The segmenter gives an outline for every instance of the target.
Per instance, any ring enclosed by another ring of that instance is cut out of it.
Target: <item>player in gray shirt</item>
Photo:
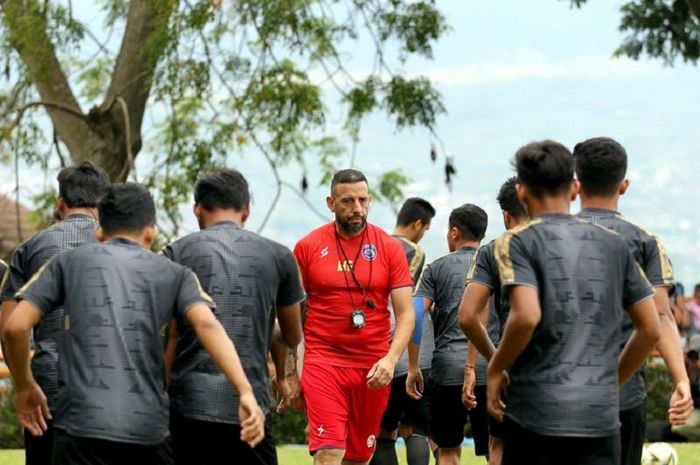
[[[567,213],[576,188],[573,181],[574,160],[568,149],[552,140],[525,145],[515,155],[519,196],[533,218],[528,225],[510,230],[496,240],[495,253],[501,282],[509,296],[510,310],[501,341],[489,364],[487,384],[488,410],[497,420],[505,420],[506,436],[502,464],[529,463],[547,464],[552,463],[611,465],[619,464],[618,384],[626,381],[641,365],[659,338],[659,322],[652,299],[653,291],[621,236],[611,231],[579,219]],[[622,352],[619,344],[621,322],[625,309],[630,315],[636,329]],[[507,386],[505,404],[500,397]]]
[[[660,319],[661,333],[658,349],[668,366],[675,385],[670,401],[669,420],[672,425],[683,425],[693,409],[689,378],[685,368],[682,346],[675,321],[670,308],[669,292],[674,286],[673,270],[664,246],[660,238],[625,219],[617,210],[620,197],[626,192],[630,182],[626,178],[627,156],[625,149],[611,138],[598,137],[577,144],[573,152],[576,163],[576,172],[579,183],[582,209],[578,217],[604,226],[617,232],[625,239],[637,262],[654,288],[655,294],[654,299]],[[620,407],[622,465],[636,465],[640,464],[646,429],[646,389],[644,371],[640,369],[620,390]],[[628,316],[623,319],[621,345],[627,341],[633,329],[632,322]]]
[[[404,352],[395,367],[388,404],[383,416],[377,438],[376,450],[369,465],[396,465],[398,460],[395,444],[398,434],[404,439],[406,444],[406,457],[408,465],[428,465],[430,448],[427,437],[429,433],[429,417],[427,396],[417,401],[408,397],[405,386],[408,369],[408,353]],[[405,252],[414,284],[417,283],[425,263],[425,253],[418,244],[431,225],[436,210],[427,200],[416,197],[407,198],[399,211],[393,235],[399,240]],[[421,331],[423,344],[420,355],[419,366],[426,378],[429,374],[430,366],[434,345],[432,323],[428,314],[424,312],[422,324],[416,324],[416,330]],[[395,323],[395,318],[392,310],[392,335]]]
[[[0,331],[18,303],[13,296],[49,260],[64,251],[97,241],[95,234],[97,227],[97,201],[110,183],[107,174],[99,168],[87,162],[80,165],[63,168],[57,175],[59,193],[55,203],[60,221],[19,245],[12,255],[9,272],[2,288],[3,311],[0,320]],[[32,331],[34,355],[31,362],[32,373],[47,398],[49,409],[55,411],[58,386],[58,341],[63,318],[63,310],[59,307],[49,314]],[[24,430],[26,465],[51,465],[53,437],[52,422],[48,421],[48,430],[40,437],[36,437]]]
[[[168,397],[165,391],[164,354],[171,319],[176,316],[185,320],[193,327],[200,341],[220,366],[240,395],[239,414],[243,419],[242,439],[256,445],[264,436],[264,416],[257,403],[232,343],[213,314],[214,301],[203,291],[193,271],[147,250],[155,236],[155,206],[148,190],[138,184],[118,184],[110,187],[99,203],[100,227],[96,234],[102,243],[86,245],[60,254],[43,266],[15,296],[20,302],[8,321],[3,335],[17,391],[18,414],[24,426],[34,435],[41,435],[46,429],[45,420],[51,417],[45,396],[29,370],[29,330],[61,305],[64,311],[59,342],[59,386],[56,404],[53,464],[172,464],[168,440]]]
[[[453,210],[449,216],[447,240],[451,253],[436,260],[425,268],[417,287],[416,296],[423,297],[424,308],[430,309],[434,327],[435,347],[432,360],[428,392],[430,409],[430,435],[437,445],[439,462],[444,465],[459,464],[461,449],[468,413],[461,400],[466,358],[467,339],[459,326],[458,317],[460,301],[472,261],[480,242],[484,237],[488,221],[486,213],[480,207],[470,204],[465,204]],[[416,399],[421,398],[423,379],[417,364],[419,346],[411,343],[409,347],[409,371],[406,383],[408,395]],[[473,424],[483,422],[479,426],[487,432],[486,419],[484,415],[481,419],[471,418]],[[488,444],[480,444],[486,451]]]
[[[276,320],[278,320],[282,338],[294,352],[301,339],[300,303],[305,297],[295,259],[290,249],[242,228],[250,213],[248,183],[240,172],[233,170],[221,170],[201,175],[194,188],[194,209],[201,231],[190,234],[168,245],[163,252],[165,256],[193,270],[198,277],[204,289],[216,303],[216,316],[237,348],[243,366],[264,413],[270,413],[271,406],[267,357]],[[238,397],[222,371],[199,343],[193,330],[178,314],[175,335],[177,345],[169,391],[171,398],[171,426],[176,464],[184,465],[217,463],[227,458],[236,457],[242,464],[277,465],[275,444],[268,430],[264,441],[253,450],[240,440],[240,420],[237,415]],[[278,373],[278,379],[285,379],[285,373]],[[284,367],[284,359],[276,364]]]

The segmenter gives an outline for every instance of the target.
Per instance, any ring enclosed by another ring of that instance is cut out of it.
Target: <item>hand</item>
[[[367,374],[367,385],[371,388],[381,388],[390,384],[392,380],[396,362],[395,362],[387,355],[374,364]]]
[[[301,385],[298,375],[294,374],[285,377],[284,379],[277,381],[278,390],[281,398],[276,410],[278,414],[290,409],[301,412],[305,411],[305,406],[303,396],[301,390]]]
[[[670,399],[668,412],[669,416],[669,421],[673,426],[686,424],[687,421],[693,411],[694,406],[689,383],[688,381],[684,381],[677,384],[675,389]]]
[[[474,392],[474,388],[476,383],[475,368],[470,366],[465,366],[464,371],[464,380],[462,392],[462,402],[465,407],[470,410],[476,408],[477,404],[476,398]]]
[[[264,439],[265,431],[264,427],[265,417],[252,392],[241,395],[239,399],[239,417],[241,424],[241,441],[246,442],[250,447],[254,447]]]
[[[18,390],[16,399],[17,409],[17,414],[23,427],[27,429],[33,436],[42,436],[48,427],[46,421],[52,419],[48,406],[47,399],[39,386],[34,381],[25,389]]]
[[[415,400],[419,400],[421,398],[424,391],[424,380],[423,375],[420,369],[416,368],[413,369],[409,368],[406,381],[406,391],[409,397]]]
[[[507,372],[505,370],[501,371],[496,371],[492,369],[490,363],[487,374],[487,411],[491,416],[500,422],[503,422],[506,406],[501,399],[502,393],[505,393],[510,382]]]

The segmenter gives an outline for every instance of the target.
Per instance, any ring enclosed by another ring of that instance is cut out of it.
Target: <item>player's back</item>
[[[168,434],[168,399],[164,389],[164,353],[169,324],[177,309],[182,312],[194,304],[209,299],[199,289],[190,271],[125,239],[114,239],[108,243],[87,245],[59,255],[19,293],[47,313],[57,304],[64,306],[64,315],[59,347],[59,385],[55,426],[75,436],[98,438],[114,441],[147,444],[160,443]]]
[[[81,214],[73,214],[37,234],[19,246],[13,255],[9,274],[3,287],[3,299],[12,299],[14,295],[48,260],[65,251],[97,241],[95,234],[98,224],[92,216]],[[58,338],[63,318],[62,309],[57,309],[40,322],[33,330],[34,355],[32,359],[32,373],[47,397],[50,409],[55,409],[55,400],[58,387],[57,365],[58,357]]]
[[[648,297],[650,289],[640,276],[637,281],[626,278],[636,271],[629,267],[636,266],[623,240],[615,233],[567,214],[550,214],[541,216],[526,226],[509,231],[496,241],[496,254],[501,280],[505,286],[519,285],[536,287],[541,305],[541,321],[535,329],[531,340],[509,371],[511,377],[506,414],[524,427],[541,434],[559,436],[604,436],[615,431],[619,425],[618,417],[617,360],[620,350],[620,325],[624,309]]]
[[[297,267],[292,252],[282,245],[239,227],[234,222],[221,222],[176,241],[164,249],[164,255],[194,271],[206,292],[213,298],[217,306],[216,316],[237,348],[238,353],[261,407],[266,412],[270,410],[269,381],[266,358],[269,348],[276,315],[275,307],[292,305],[303,299],[303,292],[299,283]],[[188,418],[217,422],[238,423],[238,397],[223,373],[199,343],[194,332],[184,321],[178,321],[179,337],[175,362],[173,368],[170,392],[173,409]]]

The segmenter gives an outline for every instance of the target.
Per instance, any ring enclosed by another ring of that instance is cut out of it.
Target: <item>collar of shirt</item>
[[[573,218],[573,217],[574,216],[569,213],[545,213],[538,216],[538,218],[540,218],[544,220],[569,220]]]
[[[87,214],[81,213],[72,213],[62,220],[65,221],[73,219],[88,219],[96,221],[96,219],[92,216]]]
[[[223,220],[214,223],[210,225],[207,229],[215,227],[224,226],[230,226],[239,229],[240,227],[238,224],[231,220]]]
[[[620,214],[618,211],[610,209],[594,208],[585,208],[580,211],[580,213],[584,214],[588,213],[590,214],[594,214],[600,216],[606,215],[609,216],[619,216]]]
[[[127,246],[143,248],[142,245],[132,240],[122,237],[115,237],[108,242],[109,244],[120,245],[125,245]]]

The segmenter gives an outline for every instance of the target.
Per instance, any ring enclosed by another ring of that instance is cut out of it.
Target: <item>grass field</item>
[[[311,459],[306,451],[304,447],[281,447],[279,450],[279,461],[280,465],[307,465],[312,463]],[[690,444],[678,443],[673,445],[679,455],[679,465],[700,465],[700,443],[694,443]],[[24,465],[24,455],[22,450],[0,450],[0,465]],[[469,465],[484,465],[486,461],[482,458],[476,458],[473,454],[473,449],[469,448],[464,448],[462,458],[462,464]],[[406,465],[405,459],[404,450],[399,447],[399,464]]]

